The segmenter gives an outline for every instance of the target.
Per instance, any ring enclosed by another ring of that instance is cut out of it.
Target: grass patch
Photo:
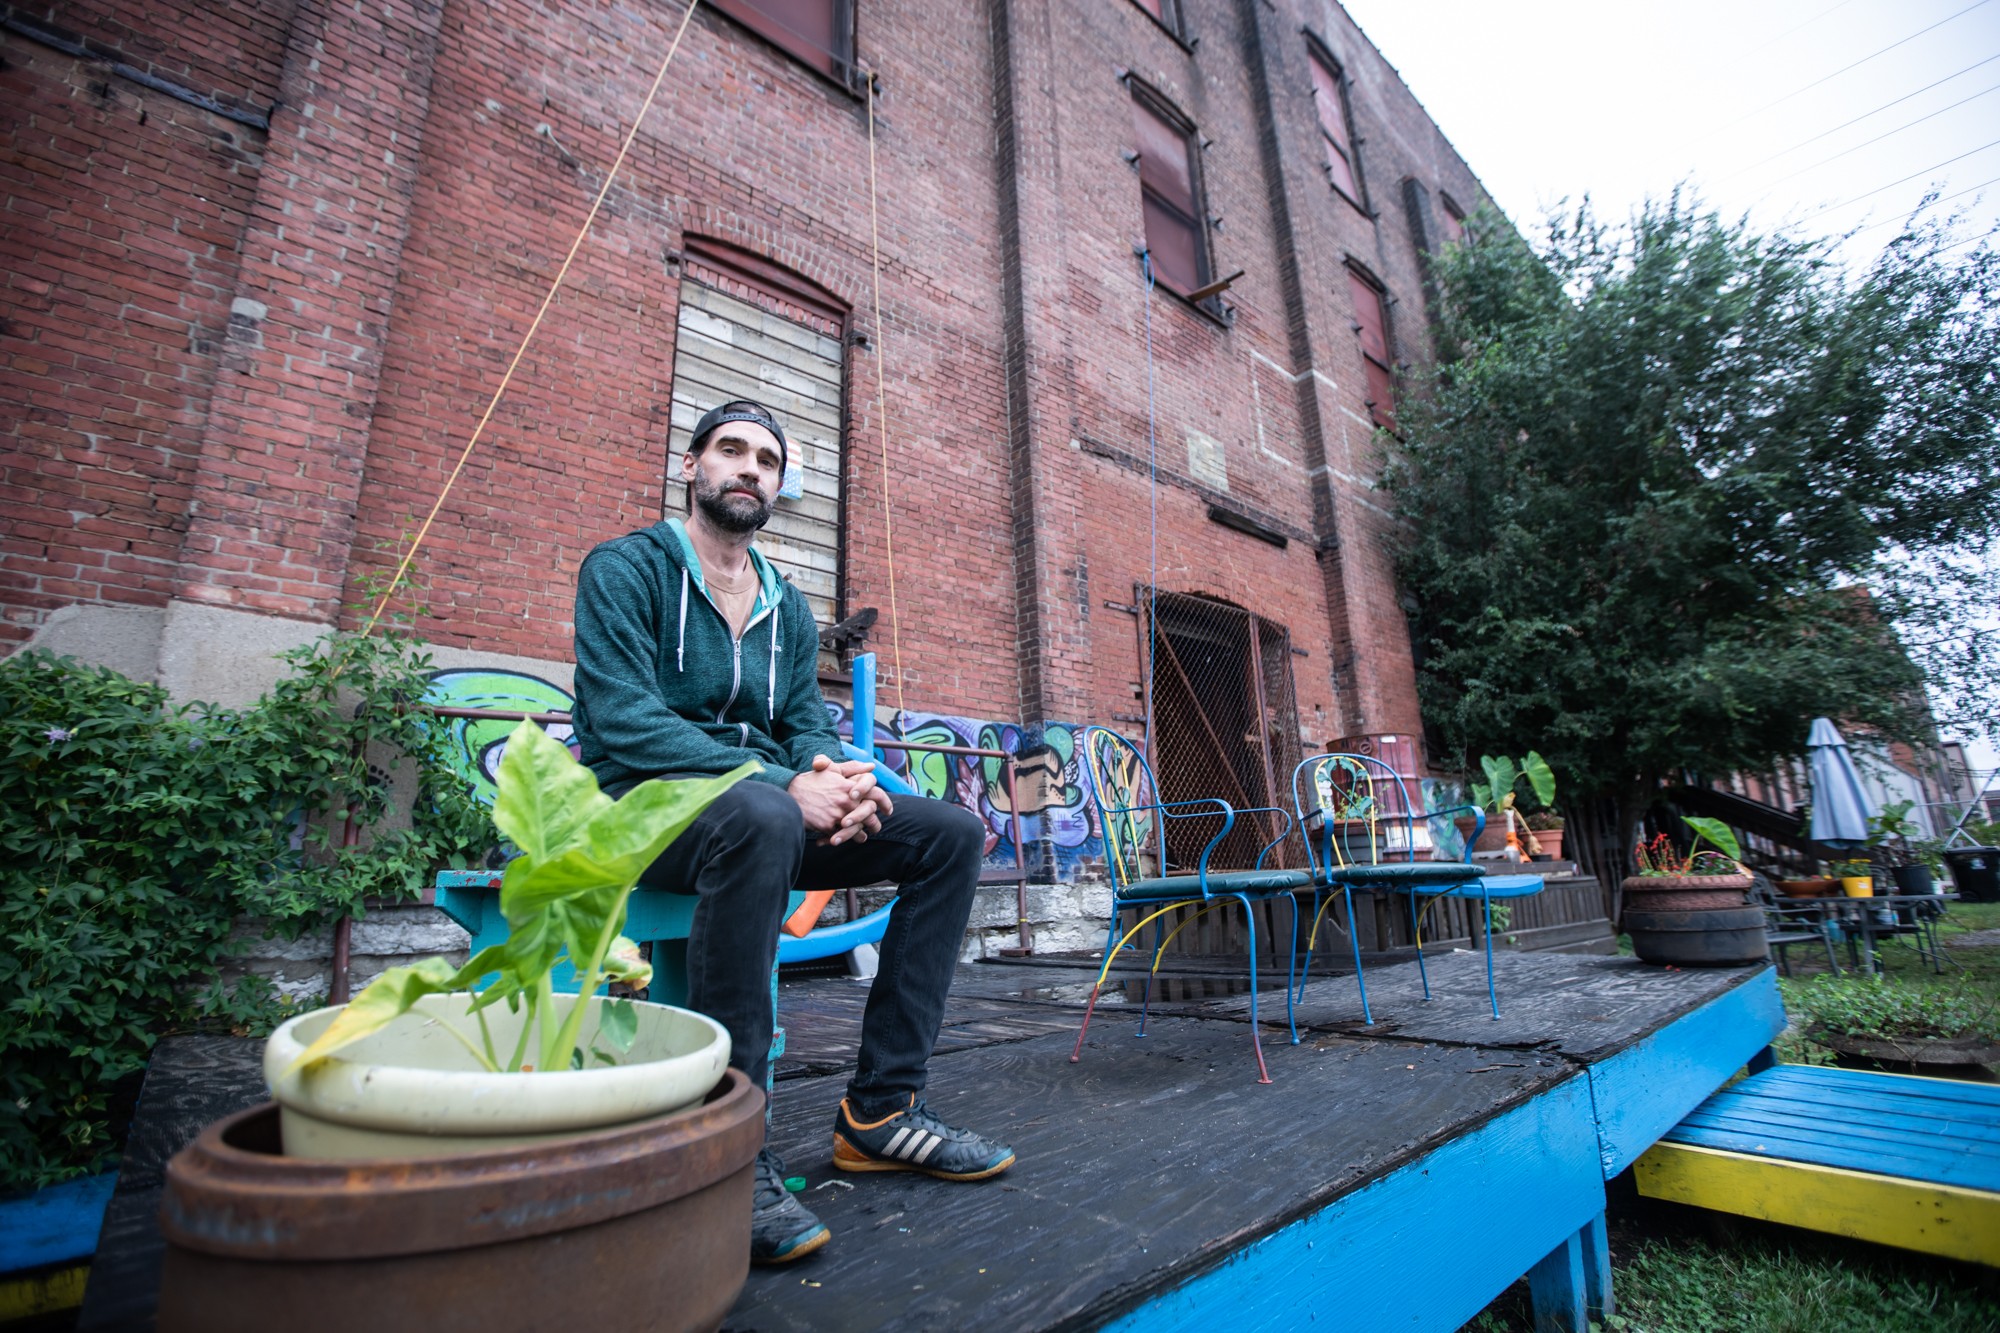
[[[1629,1195],[1611,1211],[1614,1315],[1591,1329],[1614,1333],[1986,1333],[2000,1327],[2000,1285],[1983,1269],[1951,1262],[1636,1198]],[[1465,1333],[1528,1333],[1535,1327],[1526,1281],[1516,1284],[1465,1327]]]

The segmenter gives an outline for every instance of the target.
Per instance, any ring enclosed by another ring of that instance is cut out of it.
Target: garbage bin
[[[1944,855],[1961,900],[1980,902],[2000,901],[2000,848],[1988,847],[1947,849]]]

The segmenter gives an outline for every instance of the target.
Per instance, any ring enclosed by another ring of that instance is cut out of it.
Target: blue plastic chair
[[[1264,868],[1264,862],[1291,831],[1292,814],[1278,807],[1234,807],[1218,798],[1163,802],[1149,764],[1134,742],[1108,729],[1090,725],[1083,732],[1083,750],[1101,817],[1106,861],[1112,883],[1113,905],[1102,967],[1092,991],[1071,1061],[1078,1061],[1097,998],[1118,952],[1133,942],[1149,923],[1154,925],[1155,947],[1146,980],[1139,1035],[1143,1037],[1153,982],[1168,943],[1191,922],[1231,901],[1244,905],[1249,933],[1250,1027],[1262,1085],[1270,1082],[1261,1047],[1258,1012],[1256,922],[1251,907],[1253,900],[1284,897],[1292,906],[1292,947],[1288,954],[1287,1009],[1292,1044],[1300,1041],[1292,1014],[1292,965],[1297,953],[1298,903],[1294,893],[1312,886],[1312,877],[1305,871]],[[1252,869],[1211,870],[1210,861],[1241,815],[1268,813],[1283,819],[1283,829],[1259,851]],[[1166,870],[1165,820],[1220,819],[1220,828],[1203,846],[1193,873],[1148,875],[1142,857],[1154,856],[1161,871]],[[1201,909],[1167,931],[1162,917],[1183,906]],[[1122,908],[1139,908],[1142,919],[1121,935],[1119,921]]]
[[[1541,875],[1489,875],[1482,866],[1466,862],[1420,861],[1416,858],[1418,806],[1402,776],[1376,757],[1329,752],[1302,760],[1293,773],[1294,806],[1307,845],[1315,884],[1313,922],[1297,992],[1301,996],[1309,974],[1321,914],[1336,890],[1342,899],[1365,1022],[1372,1024],[1353,913],[1353,889],[1407,896],[1425,1001],[1432,1000],[1421,934],[1423,912],[1439,898],[1479,899],[1491,1017],[1499,1019],[1492,953],[1491,904],[1495,901],[1530,896],[1544,889]],[[1474,842],[1484,827],[1484,812],[1471,805],[1424,814],[1426,822],[1468,811],[1475,816]]]

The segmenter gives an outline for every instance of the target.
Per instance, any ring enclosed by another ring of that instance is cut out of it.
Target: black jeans
[[[700,894],[687,947],[689,1006],[722,1022],[732,1038],[731,1064],[763,1087],[773,1030],[770,978],[791,890],[838,889],[891,880],[899,885],[898,900],[880,947],[880,965],[866,1005],[858,1063],[848,1091],[859,1112],[885,1112],[922,1088],[980,873],[985,829],[978,817],[956,804],[907,796],[893,797],[894,813],[865,842],[823,847],[808,838],[799,807],[786,792],[764,781],[742,781],[717,800],[666,849],[640,879],[647,887]]]

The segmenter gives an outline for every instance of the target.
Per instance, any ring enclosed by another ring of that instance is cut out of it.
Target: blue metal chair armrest
[[[1275,837],[1261,848],[1252,868],[1262,869],[1266,857],[1289,836],[1294,826],[1294,817],[1291,812],[1276,806],[1264,806],[1260,807],[1240,807],[1235,813],[1242,814],[1273,813],[1283,819],[1283,824]]]

